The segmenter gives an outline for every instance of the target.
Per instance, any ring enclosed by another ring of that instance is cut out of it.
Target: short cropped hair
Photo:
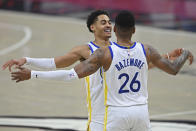
[[[135,19],[133,14],[129,11],[123,10],[125,11],[121,11],[116,17],[115,20],[115,24],[118,28],[119,27],[124,30],[125,29],[129,29],[133,27],[135,27]]]
[[[97,11],[93,11],[88,17],[87,20],[86,24],[87,22],[87,26],[90,32],[93,32],[90,27],[97,19],[98,16],[101,15],[107,15],[109,18],[109,15],[106,11],[102,10],[95,10]]]

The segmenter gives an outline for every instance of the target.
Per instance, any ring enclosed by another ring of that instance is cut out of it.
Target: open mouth
[[[104,32],[109,33],[111,33],[111,29],[105,29]]]

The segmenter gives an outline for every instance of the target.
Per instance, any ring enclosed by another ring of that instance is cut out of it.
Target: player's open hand
[[[189,51],[189,56],[188,57],[189,61],[189,65],[191,65],[193,62],[194,58],[193,54]]]
[[[12,70],[11,71],[12,66],[16,66],[16,68],[21,66],[25,64],[26,62],[26,58],[22,58],[17,60],[13,59],[8,61],[3,64],[2,69],[5,70],[7,68],[9,68],[10,73]]]
[[[178,48],[168,53],[169,56],[168,56],[170,60],[174,60],[179,57],[182,53],[183,49],[182,48]]]
[[[174,50],[169,53],[168,52],[169,58],[170,60],[174,60],[179,57],[182,53],[184,49],[182,48],[178,48]],[[188,59],[189,61],[189,65],[191,65],[193,63],[194,57],[191,52],[187,50],[189,53]]]
[[[14,72],[11,72],[11,76],[12,80],[16,81],[16,83],[21,82],[19,81],[29,80],[31,77],[31,70],[28,69],[23,67],[17,67],[18,71]]]

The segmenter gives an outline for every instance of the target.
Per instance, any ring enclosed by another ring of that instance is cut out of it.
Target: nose
[[[107,27],[112,27],[112,26],[108,21],[106,24]]]

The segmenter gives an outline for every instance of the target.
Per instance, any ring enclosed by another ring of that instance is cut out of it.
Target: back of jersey
[[[125,47],[121,46],[116,43],[115,43],[109,47],[112,57],[112,62],[109,69],[104,73],[104,81],[105,101],[105,105],[114,106],[128,106],[146,104],[147,102],[148,97],[147,86],[148,70],[148,66],[146,58],[146,54],[143,45],[140,43],[136,43],[136,42],[130,47]]]

